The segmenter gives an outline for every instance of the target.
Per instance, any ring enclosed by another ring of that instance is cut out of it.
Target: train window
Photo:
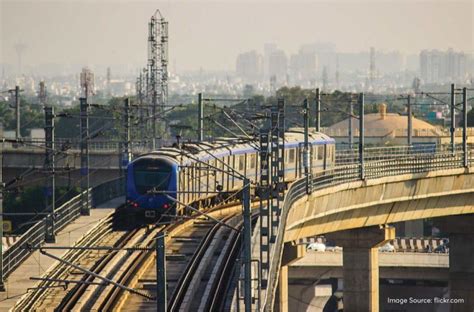
[[[324,146],[319,146],[318,149],[318,160],[322,160],[324,157]]]
[[[295,149],[293,148],[294,149],[290,149],[289,152],[289,162],[291,163],[295,162]]]
[[[331,159],[332,149],[332,147],[331,146],[327,146],[327,155],[326,155],[328,159]]]
[[[166,190],[171,176],[173,168],[166,162],[159,159],[143,159],[135,162],[133,166],[133,177],[135,181],[135,186],[139,194],[144,194],[150,190],[153,189],[160,191]]]
[[[256,154],[251,154],[250,157],[250,168],[253,169],[256,167]]]
[[[239,164],[238,168],[240,168],[237,170],[242,171],[243,171],[245,166],[245,159],[244,155],[240,155],[239,158]]]
[[[315,160],[317,160],[318,146],[313,146],[312,149],[312,158]]]

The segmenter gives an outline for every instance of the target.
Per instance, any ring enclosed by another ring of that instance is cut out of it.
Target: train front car
[[[176,205],[173,200],[167,197],[167,195],[176,199],[177,186],[178,166],[176,161],[170,157],[154,155],[144,155],[136,159],[129,164],[127,170],[127,193],[126,200],[128,212],[133,214],[140,218],[144,218],[145,223],[153,222],[160,219],[163,214],[172,215],[176,215]]]

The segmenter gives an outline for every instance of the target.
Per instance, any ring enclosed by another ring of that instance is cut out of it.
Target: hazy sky
[[[21,42],[29,46],[24,56],[24,65],[34,65],[48,63],[98,65],[121,64],[144,65],[146,61],[146,43],[148,19],[158,7],[169,22],[170,65],[176,64],[178,70],[200,69],[234,69],[235,58],[238,53],[253,49],[262,51],[264,42],[274,42],[289,53],[296,52],[301,44],[332,41],[339,51],[361,51],[373,46],[381,50],[398,50],[409,53],[417,53],[423,48],[455,49],[473,52],[473,37],[474,1],[426,0],[328,1],[317,0],[309,1],[210,1],[155,1],[151,2],[102,0],[84,1],[0,0],[0,63],[17,64],[14,44]]]

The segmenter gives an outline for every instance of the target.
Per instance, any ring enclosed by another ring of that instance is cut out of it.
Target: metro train
[[[239,190],[243,184],[242,178],[237,177],[235,171],[254,182],[258,182],[260,161],[256,143],[241,139],[216,139],[214,142],[186,143],[178,147],[167,147],[139,156],[128,164],[126,186],[126,207],[128,211],[135,215],[142,217],[145,221],[158,220],[164,215],[170,216],[186,214],[185,204],[197,209],[221,202]],[[303,129],[294,128],[288,130],[285,134],[284,148],[285,152],[284,160],[285,181],[289,183],[304,175],[303,155],[304,139]],[[312,175],[316,175],[326,169],[330,169],[335,163],[335,140],[324,134],[311,129],[309,133],[309,161]]]

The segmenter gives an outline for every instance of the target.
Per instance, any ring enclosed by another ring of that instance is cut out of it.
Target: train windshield
[[[150,190],[154,189],[158,191],[162,191],[167,190],[172,171],[172,167],[164,161],[157,159],[142,159],[144,160],[139,160],[135,163],[133,168],[134,174],[135,186],[139,194],[145,194]]]

